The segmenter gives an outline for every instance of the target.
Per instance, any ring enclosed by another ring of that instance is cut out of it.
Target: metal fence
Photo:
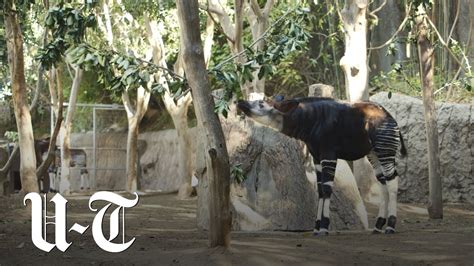
[[[71,150],[72,160],[70,168],[70,191],[95,190],[124,190],[126,182],[126,147],[127,129],[128,125],[126,113],[123,107],[119,105],[97,104],[77,104],[73,120],[73,126],[71,132],[70,146]],[[60,175],[60,167],[56,167],[53,178],[57,180]],[[54,112],[51,112],[51,130],[53,130],[55,119]],[[56,165],[60,166],[60,158],[56,158]],[[60,138],[58,138],[57,148],[60,149]],[[59,184],[53,184],[56,191]],[[65,109],[67,113],[67,104],[65,104]]]

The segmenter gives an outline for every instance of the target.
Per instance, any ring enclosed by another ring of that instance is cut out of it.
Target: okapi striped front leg
[[[318,215],[318,220],[320,220],[320,227],[318,232],[315,232],[315,235],[328,235],[329,231],[328,232],[330,221],[329,219],[330,215],[330,199],[332,194],[332,190],[337,161],[335,158],[333,159],[321,159],[321,184],[318,185],[319,194]],[[319,190],[319,185],[321,186]]]

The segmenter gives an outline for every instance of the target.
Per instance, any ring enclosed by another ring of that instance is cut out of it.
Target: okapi
[[[382,106],[371,102],[345,103],[333,99],[312,97],[277,101],[239,101],[237,107],[247,116],[261,124],[268,126],[286,135],[303,141],[306,145],[314,160],[317,178],[317,187],[319,196],[317,217],[315,224],[314,235],[328,235],[329,222],[329,206],[336,166],[338,159],[353,161],[367,156],[375,171],[376,176],[382,190],[382,195],[377,218],[373,233],[382,233],[386,223],[385,234],[395,234],[397,207],[398,175],[395,169],[395,160],[397,151],[400,147],[402,156],[406,155],[406,151],[401,133],[395,120]]]

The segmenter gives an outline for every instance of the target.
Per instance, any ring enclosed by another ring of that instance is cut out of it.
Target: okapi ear
[[[283,113],[287,113],[297,108],[299,104],[299,102],[295,100],[287,100],[289,101],[275,102],[274,101],[273,107],[277,110]]]

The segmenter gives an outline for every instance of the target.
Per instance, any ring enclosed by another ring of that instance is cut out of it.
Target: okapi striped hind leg
[[[321,236],[325,236],[329,234],[329,230],[330,204],[330,198],[332,194],[332,190],[334,177],[336,168],[337,160],[321,160],[321,169],[322,167],[321,176],[321,182],[318,186],[319,199],[318,206],[318,215],[314,232],[314,235]]]
[[[317,184],[318,198],[317,217],[315,223],[315,227],[313,232],[315,235],[319,234],[320,227],[321,223],[323,204],[322,189],[322,177],[321,166],[322,165],[319,164],[315,165],[316,171]]]
[[[386,225],[387,221],[388,204],[389,196],[385,178],[383,174],[383,170],[379,160],[376,154],[372,150],[367,156],[370,162],[374,169],[375,173],[381,192],[379,205],[379,209],[375,225],[373,231],[374,234],[383,233],[383,227]]]
[[[397,213],[398,174],[395,169],[395,156],[398,145],[394,144],[385,140],[375,144],[374,150],[368,156],[369,160],[373,166],[382,191],[381,202],[379,208],[379,213],[373,233],[382,232],[383,226],[387,223],[385,231],[386,234],[391,234],[395,233],[395,227],[397,219],[396,217]],[[398,129],[395,133],[398,134]]]

